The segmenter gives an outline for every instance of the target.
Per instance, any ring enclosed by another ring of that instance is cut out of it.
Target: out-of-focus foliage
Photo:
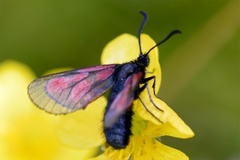
[[[240,75],[239,71],[240,37],[240,0],[215,0],[211,1],[203,0],[177,0],[167,1],[163,0],[157,1],[152,0],[148,1],[22,1],[12,0],[10,1],[0,1],[0,62],[9,59],[17,60],[30,66],[38,76],[50,69],[58,67],[69,67],[80,68],[100,64],[100,55],[104,46],[113,38],[123,33],[137,34],[142,17],[138,12],[144,9],[149,15],[149,19],[144,31],[150,35],[155,41],[159,41],[173,29],[180,29],[184,34],[175,36],[158,48],[160,52],[159,58],[162,68],[163,78],[159,96],[166,101],[195,132],[195,137],[188,140],[181,140],[164,138],[163,142],[175,148],[179,148],[193,160],[198,159],[240,159],[240,129],[239,125],[240,119]]]

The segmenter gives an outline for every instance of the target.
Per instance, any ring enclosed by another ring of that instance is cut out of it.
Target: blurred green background
[[[163,137],[163,143],[180,150],[187,154],[192,160],[233,160],[240,159],[240,86],[239,82],[240,38],[240,0],[182,0],[116,1],[66,1],[8,0],[0,0],[0,62],[9,59],[17,60],[30,66],[38,76],[51,69],[59,67],[68,67],[79,68],[100,64],[100,56],[103,48],[110,40],[123,33],[130,33],[136,35],[142,18],[138,10],[143,10],[148,13],[149,19],[144,31],[157,41],[161,40],[173,29],[180,29],[184,34],[175,36],[165,44],[159,47],[163,78],[162,87],[159,94],[162,99],[169,104],[188,125],[192,128],[196,135],[191,139],[185,140]]]

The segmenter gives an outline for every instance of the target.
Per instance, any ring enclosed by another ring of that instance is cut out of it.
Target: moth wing
[[[135,98],[136,89],[138,86],[140,82],[142,75],[142,73],[140,72],[136,72],[138,73],[135,73],[126,79],[123,90],[119,93],[113,101],[109,108],[109,109],[105,115],[104,126],[106,128],[110,127],[117,121],[119,117],[129,109],[132,105],[133,101]]]
[[[88,104],[96,99],[106,92],[114,83],[113,75],[117,65],[112,65],[104,65],[81,69],[63,72],[41,77],[33,81],[28,87],[28,93],[32,101],[40,108],[50,113],[55,114],[64,114],[75,111],[79,109],[84,109]]]

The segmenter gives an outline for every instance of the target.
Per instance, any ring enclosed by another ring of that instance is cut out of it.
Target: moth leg
[[[155,108],[162,112],[165,112],[155,104],[150,93],[150,90],[148,85],[146,82],[146,89],[147,89],[150,101],[154,106]],[[155,90],[154,92],[154,96],[156,96],[158,98],[155,94]]]
[[[140,88],[139,88],[138,92],[140,93],[146,88],[147,84],[148,83],[144,83],[144,85]]]
[[[156,77],[154,76],[153,76],[143,79],[142,83],[144,83],[144,85],[139,89],[140,93],[146,88],[148,92],[150,102],[154,105],[154,107],[158,109],[159,111],[163,112],[163,110],[158,107],[154,102],[150,93],[150,90],[147,82],[153,79],[153,83],[152,87],[154,95],[155,96],[158,98],[160,98],[156,95],[155,90],[155,85]]]
[[[147,108],[139,96],[138,98],[148,113],[150,113],[152,117],[153,117],[158,121],[161,123],[164,123],[159,119]],[[155,105],[154,104],[154,106],[155,106]]]
[[[139,89],[139,93],[140,93],[145,89],[147,89],[150,102],[152,103],[155,108],[162,112],[165,112],[157,106],[154,102],[151,96],[150,91],[148,84],[149,83],[144,82],[146,83],[140,88]],[[164,123],[159,119],[147,108],[147,107],[139,96],[138,97],[138,98],[144,107],[147,112],[149,113],[157,120],[161,123]],[[154,79],[153,90],[155,86],[155,76],[153,76],[145,79],[144,80],[148,81],[152,79]]]
[[[143,79],[143,81],[141,83],[144,84],[144,89],[140,90],[143,91],[146,87],[148,85],[147,82],[153,79],[153,85],[152,85],[153,91],[155,96],[159,98],[156,94],[155,92],[155,81],[156,81],[156,77],[155,76],[153,76]],[[148,94],[150,91],[148,91]],[[147,85],[146,84],[147,84]],[[146,85],[146,86],[145,85]],[[150,96],[150,95],[149,96]]]

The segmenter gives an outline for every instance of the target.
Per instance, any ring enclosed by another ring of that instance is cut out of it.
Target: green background
[[[174,29],[180,29],[184,34],[175,36],[165,44],[160,46],[160,59],[163,75],[163,82],[159,94],[162,99],[169,104],[188,125],[192,128],[196,135],[193,139],[184,140],[172,138],[163,138],[163,143],[180,150],[187,154],[192,160],[231,160],[240,159],[240,109],[239,61],[240,47],[240,0],[182,0],[116,1],[64,1],[16,0],[0,0],[0,62],[9,59],[14,59],[29,65],[38,76],[51,69],[59,67],[67,67],[80,68],[99,64],[102,49],[110,40],[123,33],[130,33],[136,35],[142,18],[138,11],[143,10],[148,13],[149,19],[144,31],[152,37],[155,41],[159,41]]]

